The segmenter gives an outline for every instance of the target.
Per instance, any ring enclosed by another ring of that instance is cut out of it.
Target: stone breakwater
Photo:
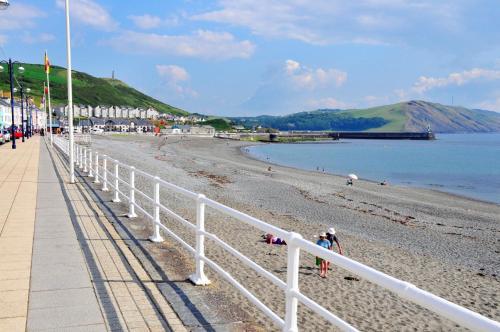
[[[500,320],[500,267],[497,262],[500,251],[500,209],[498,205],[478,202],[429,190],[390,186],[382,187],[370,182],[358,181],[354,187],[346,187],[344,178],[273,165],[270,172],[266,163],[249,158],[240,150],[248,143],[214,139],[168,138],[167,144],[159,145],[159,138],[147,137],[99,138],[94,141],[94,148],[119,160],[191,190],[205,194],[209,197],[280,227],[300,233],[313,242],[317,234],[331,226],[335,227],[347,255],[352,258],[494,319]],[[454,324],[334,266],[327,279],[320,279],[312,257],[302,255],[300,271],[300,287],[303,292],[362,330],[387,330],[398,331],[402,329],[435,330],[457,330]],[[286,279],[286,247],[265,245],[258,231],[212,211],[207,211],[206,228],[282,279]],[[283,293],[248,269],[221,249],[207,242],[207,255],[221,265],[275,311],[282,315],[284,311]],[[246,313],[267,330],[272,326],[266,318],[233,289],[210,273],[214,283],[213,288]],[[195,212],[193,203],[162,191],[162,196],[176,212],[193,221]],[[303,330],[324,329],[328,324],[300,305],[299,327]],[[168,219],[163,219],[170,228],[193,244],[195,239],[190,232]],[[190,258],[186,255],[186,268],[177,267],[176,275],[181,279],[187,277],[191,271]],[[137,186],[147,192],[153,188],[138,177]]]

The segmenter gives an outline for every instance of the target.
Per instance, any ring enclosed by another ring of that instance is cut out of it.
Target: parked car
[[[2,132],[5,142],[10,142],[11,138],[11,133],[7,130],[3,130]]]
[[[0,145],[4,144],[6,142],[5,140],[5,136],[4,138],[3,132],[0,132]]]

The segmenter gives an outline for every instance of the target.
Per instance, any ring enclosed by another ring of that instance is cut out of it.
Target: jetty
[[[435,140],[436,138],[435,134],[431,130],[424,132],[368,132],[346,131],[338,131],[334,132],[326,131],[299,131],[287,132],[265,133],[218,133],[214,136],[217,138],[237,140],[247,140],[274,143],[290,143],[297,142],[320,141],[347,139],[367,139],[390,140]]]

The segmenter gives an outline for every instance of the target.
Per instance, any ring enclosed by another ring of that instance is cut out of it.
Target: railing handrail
[[[206,197],[171,183],[105,155],[101,158],[103,165],[98,164],[98,152],[92,166],[92,158],[87,158],[87,147],[80,147],[77,154],[81,168],[85,169],[89,166],[89,176],[94,173],[95,183],[99,183],[99,177],[103,182],[103,190],[107,190],[109,185],[115,192],[115,197],[122,196],[129,201],[130,209],[129,217],[135,216],[134,207],[138,208],[145,216],[153,221],[155,233],[151,239],[161,241],[160,228],[187,249],[196,258],[196,272],[191,278],[197,285],[210,283],[203,273],[203,264],[207,263],[211,268],[229,282],[285,331],[297,331],[297,305],[299,301],[330,322],[345,331],[357,331],[355,328],[300,292],[298,288],[298,267],[299,251],[302,250],[326,260],[369,281],[393,292],[402,298],[409,300],[426,308],[463,326],[478,331],[500,331],[500,323],[421,289],[412,284],[395,278],[356,261],[316,245],[312,242],[304,239],[298,234],[284,230]],[[216,236],[204,230],[204,209],[205,205],[265,232],[277,235],[287,241],[289,253],[287,268],[289,272],[286,283],[248,258]],[[261,276],[272,282],[286,293],[287,311],[285,320],[276,315],[273,311],[259,300],[215,262],[204,256],[204,237],[208,238],[234,256]],[[197,202],[197,225],[192,224],[162,204],[159,199],[159,189],[161,185]],[[129,183],[119,178],[117,168],[114,173],[104,168],[106,162],[128,169],[133,180],[135,172],[155,182],[155,198],[151,198],[145,193],[135,188],[135,183]],[[159,221],[160,210],[165,212],[184,225],[196,231],[196,248],[193,248]],[[133,196],[136,191],[140,194],[156,209],[153,215],[138,204]],[[53,140],[58,148],[67,155],[69,150],[67,140],[57,137]],[[118,188],[120,183],[130,189],[130,197]],[[109,174],[112,180],[107,180]]]

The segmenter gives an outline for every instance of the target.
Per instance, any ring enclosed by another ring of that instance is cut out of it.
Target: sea
[[[323,172],[345,176],[352,173],[363,179],[381,182],[385,180],[392,185],[427,188],[500,204],[500,133],[493,134],[436,134],[438,139],[431,141],[397,140],[343,140],[325,143],[269,144],[248,147],[248,153],[256,158],[269,162],[302,169]]]

